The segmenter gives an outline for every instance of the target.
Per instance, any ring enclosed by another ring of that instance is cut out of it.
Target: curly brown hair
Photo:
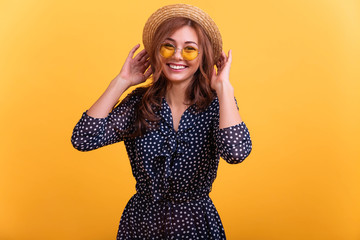
[[[211,87],[210,81],[214,68],[214,56],[210,41],[201,26],[188,18],[179,17],[170,19],[162,23],[158,28],[155,33],[153,40],[152,48],[149,53],[151,66],[153,73],[152,81],[147,87],[139,87],[133,93],[142,96],[141,100],[135,107],[135,115],[134,132],[129,136],[134,137],[143,135],[148,130],[158,126],[160,118],[155,112],[161,108],[162,101],[162,97],[164,97],[169,83],[168,82],[162,71],[161,57],[159,53],[161,44],[168,37],[181,27],[186,26],[192,27],[198,35],[201,61],[199,68],[195,73],[185,93],[189,105],[195,105],[196,111],[202,111],[209,105],[215,96],[215,92]]]

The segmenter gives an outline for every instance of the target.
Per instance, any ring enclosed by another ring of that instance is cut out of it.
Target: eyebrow
[[[193,41],[187,41],[184,43],[189,44],[187,43],[192,43],[197,45],[197,43]],[[174,39],[170,38],[166,38],[166,40],[170,40],[171,41],[176,42]]]

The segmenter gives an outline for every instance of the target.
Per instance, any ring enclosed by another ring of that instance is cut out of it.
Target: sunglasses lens
[[[198,50],[196,48],[192,47],[185,47],[183,50],[182,55],[183,53],[183,58],[186,60],[191,60],[195,59],[198,55]]]
[[[162,45],[161,44],[160,52],[161,56],[162,56],[165,58],[169,58],[173,56],[175,52],[176,48],[172,44],[166,43]],[[182,55],[185,60],[190,60],[188,61],[195,59],[198,55],[198,49],[194,48],[196,47],[189,46],[182,49]]]
[[[175,51],[175,47],[173,45],[169,44],[163,44],[160,49],[160,54],[165,58],[169,58],[173,55]]]

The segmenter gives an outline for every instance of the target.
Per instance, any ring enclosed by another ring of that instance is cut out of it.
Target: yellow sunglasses
[[[186,60],[190,61],[195,59],[199,54],[200,53],[197,48],[196,48],[192,46],[186,46],[184,49],[177,48],[173,45],[169,43],[165,43],[161,45],[160,50],[160,54],[165,58],[169,58],[173,56],[176,53],[177,49],[179,49],[181,50],[181,54],[184,60]]]

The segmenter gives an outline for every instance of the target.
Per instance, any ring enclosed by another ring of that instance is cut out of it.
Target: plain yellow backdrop
[[[253,143],[253,151],[242,164],[231,165],[221,160],[211,196],[223,222],[228,239],[261,240],[360,240],[360,138],[360,2],[356,0],[274,0],[234,1],[196,0],[183,2],[201,7],[215,20],[222,34],[225,52],[232,48],[233,54],[231,76],[242,119],[248,126]],[[142,43],[142,29],[149,15],[160,7],[177,1],[121,1],[117,0],[93,1],[1,0],[0,5],[0,99],[1,106],[0,183],[0,240],[96,240],[115,239],[120,218],[126,203],[135,192],[135,184],[123,142],[85,153],[74,150],[70,141],[73,128],[82,115],[100,96],[119,71],[130,49],[137,43]]]

